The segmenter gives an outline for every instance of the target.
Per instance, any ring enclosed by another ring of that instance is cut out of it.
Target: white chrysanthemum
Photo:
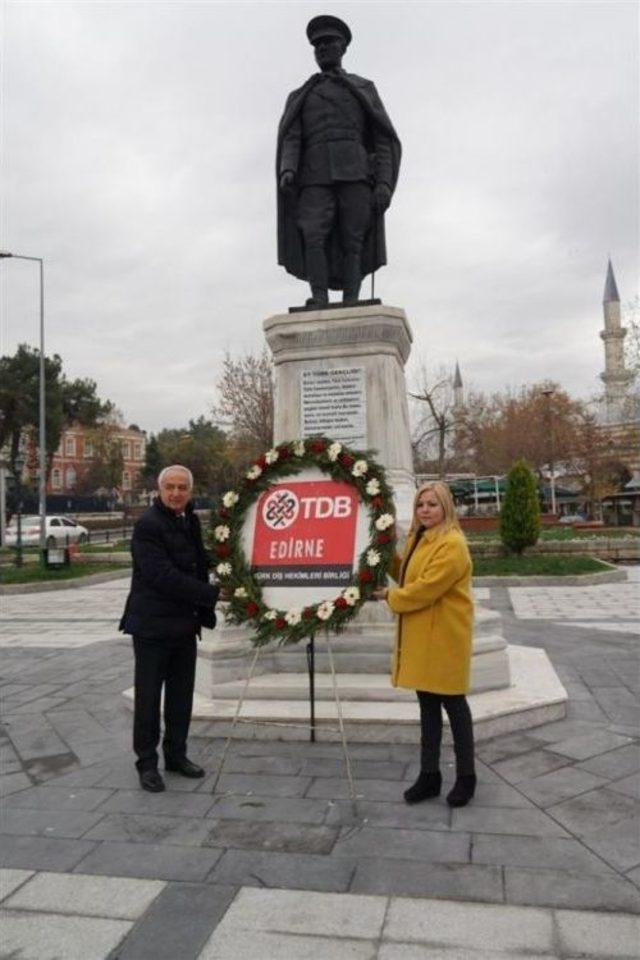
[[[392,514],[386,513],[377,518],[375,522],[375,526],[377,530],[383,531],[390,527],[394,524],[394,518]]]
[[[336,461],[338,457],[342,450],[342,445],[338,442],[333,442],[329,447],[327,452],[328,458],[332,461]]]
[[[274,463],[278,460],[279,456],[279,452],[276,448],[272,448],[266,452],[265,457],[265,462],[270,465]]]
[[[263,619],[271,621],[277,619],[277,611],[273,609],[268,609],[263,616]]]
[[[230,532],[230,528],[225,525],[220,525],[215,527],[214,531],[214,535],[215,539],[219,542],[224,542],[229,538]]]
[[[284,618],[289,625],[294,626],[301,621],[301,613],[299,609],[293,608],[286,613]]]
[[[370,479],[365,488],[368,495],[373,496],[377,496],[380,492],[380,484],[377,478]]]
[[[255,464],[247,471],[246,475],[247,479],[251,480],[255,480],[262,474],[262,469],[259,465]]]
[[[239,495],[234,491],[227,491],[223,496],[222,500],[223,504],[226,508],[231,508],[237,503],[239,499]]]
[[[342,594],[346,602],[349,606],[353,606],[357,603],[360,598],[360,591],[358,587],[353,586],[345,589]]]
[[[304,456],[305,452],[305,445],[304,441],[300,440],[294,443],[293,450],[294,454],[299,457]]]
[[[232,567],[230,563],[226,562],[222,562],[216,566],[216,572],[218,575],[223,577],[230,576],[232,572]]]
[[[363,476],[367,473],[368,469],[368,465],[367,461],[362,459],[356,461],[353,466],[351,472],[354,477],[359,477]]]
[[[376,566],[380,561],[380,555],[376,550],[370,549],[367,553],[366,559],[369,566]]]
[[[317,617],[324,621],[328,620],[331,616],[334,610],[334,603],[331,601],[324,601],[318,606],[317,611]]]
[[[242,585],[234,590],[234,597],[239,598],[246,598],[248,595],[247,590]]]

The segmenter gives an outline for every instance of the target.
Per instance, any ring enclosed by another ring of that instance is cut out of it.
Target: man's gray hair
[[[194,480],[192,472],[185,466],[178,464],[173,464],[162,469],[157,479],[157,485],[160,487],[167,474],[171,471],[175,470],[179,470],[186,474],[189,482],[189,489],[192,489],[194,484]]]

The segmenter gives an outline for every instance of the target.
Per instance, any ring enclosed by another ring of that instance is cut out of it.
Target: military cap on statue
[[[336,17],[328,15],[322,15],[312,18],[307,27],[306,31],[309,41],[313,46],[320,38],[327,37],[338,37],[346,42],[347,47],[351,40],[352,36],[350,29],[343,21]]]

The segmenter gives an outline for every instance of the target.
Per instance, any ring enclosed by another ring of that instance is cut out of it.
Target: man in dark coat
[[[401,153],[401,144],[372,82],[341,70],[342,57],[352,37],[348,25],[334,16],[313,17],[307,28],[307,35],[315,50],[315,58],[321,70],[288,97],[278,131],[277,167],[278,191],[278,261],[291,274],[310,283],[312,296],[306,306],[320,309],[328,303],[328,289],[341,289],[344,303],[357,303],[362,278],[386,263],[384,217],[397,183]]]
[[[131,546],[133,569],[131,587],[119,629],[133,636],[135,663],[134,750],[142,789],[158,793],[166,788],[158,769],[161,691],[164,685],[164,726],[163,749],[166,770],[194,778],[204,776],[204,770],[186,758],[186,744],[192,709],[196,659],[196,639],[203,626],[213,628],[216,622],[214,610],[220,588],[209,583],[207,562],[199,520],[190,502],[193,484],[191,472],[183,466],[175,465],[163,469],[158,478],[158,496],[135,524]]]

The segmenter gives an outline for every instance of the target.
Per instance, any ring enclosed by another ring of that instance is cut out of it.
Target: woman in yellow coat
[[[447,711],[452,731],[456,761],[456,783],[446,798],[450,806],[464,806],[473,797],[476,784],[472,719],[466,696],[469,686],[473,629],[472,566],[467,544],[456,517],[453,500],[448,486],[441,482],[431,482],[419,487],[415,497],[413,519],[403,557],[396,556],[391,573],[399,585],[394,588],[378,588],[373,595],[384,600],[398,617],[392,684],[416,690],[420,708],[421,726],[421,770],[418,779],[404,794],[407,804],[439,796],[442,780],[439,765],[442,734],[442,706]]]

